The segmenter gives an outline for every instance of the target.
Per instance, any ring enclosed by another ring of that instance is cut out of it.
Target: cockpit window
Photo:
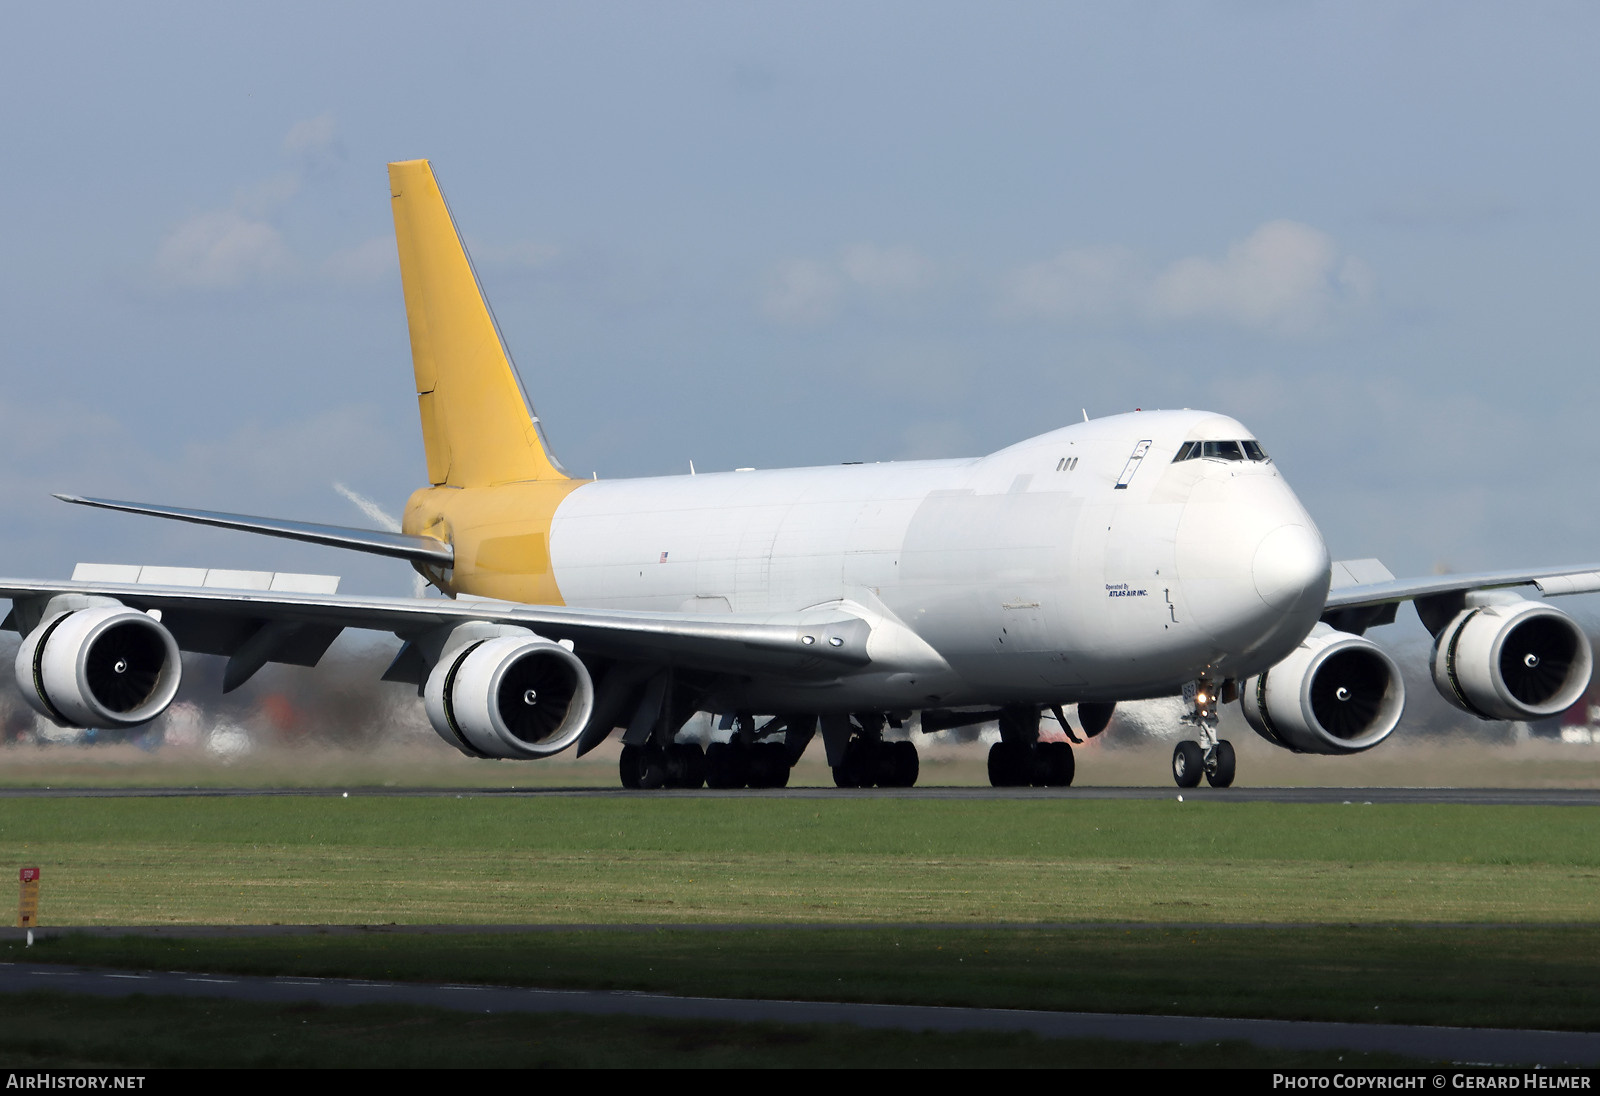
[[[1260,444],[1254,440],[1231,441],[1191,441],[1183,443],[1174,458],[1174,462],[1205,458],[1238,461],[1266,462],[1268,458]]]

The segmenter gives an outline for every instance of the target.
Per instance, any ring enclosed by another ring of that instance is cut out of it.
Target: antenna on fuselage
[[[1086,423],[1090,421],[1087,412],[1086,408],[1082,409],[1083,419]]]

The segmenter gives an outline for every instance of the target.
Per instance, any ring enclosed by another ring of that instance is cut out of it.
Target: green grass
[[[359,934],[177,939],[66,937],[0,945],[0,958],[157,968],[490,982],[718,995],[1600,1030],[1600,809],[1431,805],[1304,805],[1150,801],[495,797],[378,798],[348,797],[0,799],[0,848],[12,864],[42,866],[44,925],[493,923],[504,924],[740,923],[773,927],[720,932],[603,930],[481,934]],[[898,1036],[757,1025],[669,1025],[651,1021],[452,1016],[328,1009],[305,1015],[215,1003],[93,1003],[65,999],[39,1011],[58,1020],[0,1043],[9,1062],[184,1064],[624,1063],[626,1046],[652,1047],[673,1064],[1290,1064],[1236,1048],[1154,1048],[979,1036]],[[1145,927],[1048,929],[993,926],[1126,921]],[[370,1036],[376,1058],[329,1057]],[[180,1036],[146,1038],[156,1016]],[[801,930],[783,923],[827,922],[858,927]],[[1184,927],[1280,921],[1279,928]],[[897,923],[974,927],[885,928]]]
[[[1574,922],[1595,920],[1600,900],[1600,808],[1427,805],[1304,805],[1145,801],[660,798],[367,798],[351,797],[0,800],[0,847],[12,863],[42,866],[41,921],[48,925],[319,923],[959,922]]]
[[[321,1007],[150,997],[115,1000],[33,992],[8,1000],[6,1023],[0,1029],[0,1056],[10,1068],[339,1067],[364,1068],[559,1067],[887,1067],[891,1068],[1012,1067],[1121,1067],[1366,1068],[1416,1066],[1416,1061],[1389,1054],[1357,1054],[1347,1051],[1275,1051],[1237,1043],[1186,1045],[1043,1039],[1024,1034],[869,1031],[845,1025],[789,1025],[553,1015],[476,1015],[402,1006]]]
[[[352,934],[230,938],[52,937],[27,950],[13,940],[0,945],[0,961],[54,962],[142,969],[503,984],[702,995],[1085,1011],[1582,1030],[1600,1031],[1600,927],[1459,928],[1321,927],[1276,929],[916,929],[571,931],[491,934]]]

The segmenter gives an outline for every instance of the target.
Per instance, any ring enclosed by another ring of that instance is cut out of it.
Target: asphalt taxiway
[[[851,799],[870,798],[949,800],[1013,799],[1112,800],[1182,800],[1186,802],[1340,804],[1360,805],[1403,804],[1517,805],[1528,806],[1600,806],[1600,788],[1307,787],[1207,788],[1188,789],[1144,787],[1000,788],[976,786],[935,786],[906,789],[844,789],[821,787],[751,790],[673,790],[641,791],[607,787],[558,787],[510,788],[350,786],[346,787],[18,787],[0,787],[0,799],[50,798],[291,797],[330,797],[353,796],[400,798],[486,798],[595,797]]]
[[[673,996],[638,992],[552,990],[456,984],[427,984],[310,977],[259,977],[178,972],[126,971],[16,963],[0,964],[0,994],[43,990],[113,997],[152,995],[219,998],[285,1004],[313,1001],[326,1005],[404,1004],[471,1012],[572,1013],[736,1022],[839,1023],[875,1029],[1030,1032],[1045,1038],[1091,1038],[1138,1042],[1189,1043],[1241,1041],[1268,1048],[1393,1052],[1430,1061],[1472,1065],[1523,1064],[1589,1066],[1600,1064],[1600,1033],[1468,1028],[1148,1015]]]

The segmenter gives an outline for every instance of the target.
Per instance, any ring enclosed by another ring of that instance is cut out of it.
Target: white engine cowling
[[[99,605],[52,616],[38,624],[23,641],[15,660],[15,676],[26,703],[48,719],[65,726],[112,728],[138,725],[160,716],[174,699],[181,680],[181,655],[171,633],[151,616],[122,605]]]
[[[1319,624],[1293,653],[1265,673],[1240,683],[1240,700],[1247,723],[1268,741],[1299,753],[1346,754],[1367,750],[1383,741],[1398,724],[1404,709],[1404,686],[1396,662],[1372,641]]]
[[[530,633],[479,640],[447,652],[434,667],[424,686],[425,711],[434,729],[445,741],[472,756],[508,759],[537,759],[560,752],[576,741],[590,718],[594,700],[593,682],[584,664],[564,646]]]
[[[1433,679],[1440,694],[1456,707],[1485,719],[1524,720],[1553,716],[1576,703],[1588,689],[1593,667],[1592,646],[1582,629],[1567,615],[1538,601],[1517,600],[1468,608],[1457,614],[1436,636],[1432,660]]]

